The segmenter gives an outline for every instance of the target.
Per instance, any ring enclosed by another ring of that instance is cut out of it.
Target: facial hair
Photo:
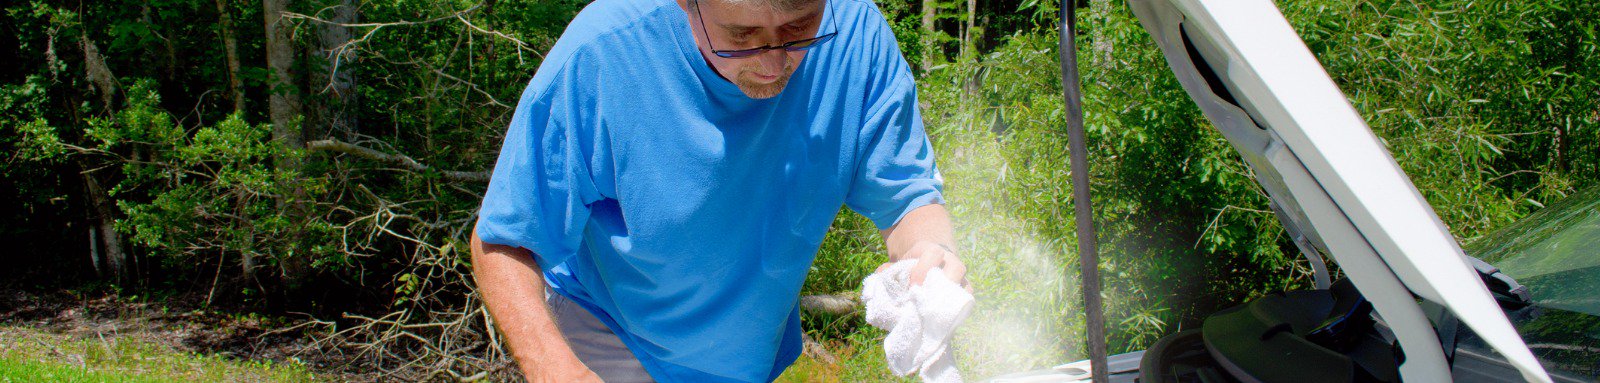
[[[755,82],[745,76],[745,73],[754,72],[757,70],[753,67],[747,67],[741,68],[740,74],[733,79],[734,84],[744,93],[749,97],[756,99],[766,99],[774,97],[781,93],[786,86],[795,69],[796,60],[792,57],[786,56],[786,61],[784,69],[775,81],[764,84]]]

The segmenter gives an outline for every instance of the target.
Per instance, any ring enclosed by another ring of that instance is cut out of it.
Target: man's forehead
[[[719,16],[714,19],[714,23],[730,31],[752,30],[796,23],[808,23],[822,18],[824,0],[701,0],[701,5],[709,10],[716,10]]]

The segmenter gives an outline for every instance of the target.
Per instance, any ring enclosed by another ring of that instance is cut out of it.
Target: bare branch
[[[440,76],[468,86],[471,90],[484,96],[493,104],[511,110],[512,106],[502,102],[489,93],[485,91],[476,83],[470,82],[449,74],[441,70],[428,66],[431,71]]]
[[[504,39],[510,41],[518,48],[519,62],[522,62],[520,55],[522,51],[530,51],[543,60],[544,56],[528,44],[518,39],[498,31],[487,30],[476,25],[469,21],[463,15],[458,14],[456,18],[469,27],[479,32]]]
[[[341,23],[303,14],[291,12],[284,12],[282,17],[290,19],[297,19],[337,26],[350,28],[373,27],[403,26],[414,25],[429,24],[454,18],[470,13],[474,12],[484,4],[480,2],[466,9],[461,10],[448,15],[420,21],[403,21],[372,23]]]
[[[477,11],[483,7],[484,2],[479,2],[470,7],[447,15],[419,21],[410,21],[406,20],[389,22],[359,23],[344,23],[293,12],[283,12],[282,17],[288,19],[304,20],[327,25],[348,28],[370,28],[358,38],[351,39],[328,51],[328,58],[333,64],[329,72],[330,84],[337,73],[348,51],[367,41],[383,28],[397,26],[410,26],[431,24],[446,20],[455,19],[474,31],[504,40],[514,45],[519,59],[519,63],[523,62],[522,55],[524,51],[531,53],[542,59],[544,55],[537,49],[520,39],[496,30],[485,29],[471,22],[466,16]]]
[[[458,181],[475,182],[487,182],[491,175],[486,171],[476,172],[448,170],[439,170],[421,163],[408,156],[381,152],[376,150],[334,139],[326,139],[307,142],[307,149],[311,151],[329,151],[354,155],[371,160],[397,165],[409,170],[421,172],[432,171],[437,171],[445,178]]]

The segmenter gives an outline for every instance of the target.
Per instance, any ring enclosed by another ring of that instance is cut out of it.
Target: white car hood
[[[1129,0],[1139,20],[1159,44],[1171,68],[1193,100],[1242,157],[1273,202],[1273,209],[1301,250],[1316,261],[1325,254],[1337,263],[1398,337],[1407,358],[1399,370],[1406,381],[1448,381],[1451,374],[1438,338],[1416,299],[1424,299],[1448,308],[1512,363],[1530,381],[1551,381],[1465,259],[1457,242],[1273,4],[1265,0]]]

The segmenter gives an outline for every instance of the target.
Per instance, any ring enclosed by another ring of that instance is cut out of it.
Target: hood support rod
[[[1091,200],[1082,105],[1082,95],[1077,62],[1076,41],[1076,1],[1066,0],[1059,3],[1061,21],[1059,50],[1062,80],[1062,89],[1066,108],[1072,182],[1074,191],[1074,203],[1082,292],[1084,300],[1086,330],[1093,383],[1108,383],[1107,360],[1101,290],[1101,278],[1098,272],[1098,256]]]

